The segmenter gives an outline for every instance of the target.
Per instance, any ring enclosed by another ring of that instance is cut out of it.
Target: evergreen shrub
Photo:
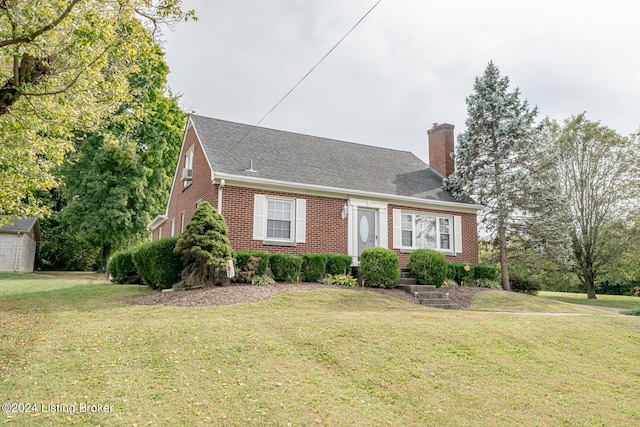
[[[145,284],[155,289],[166,289],[171,288],[180,281],[180,276],[183,266],[179,256],[173,252],[177,242],[178,238],[163,238],[140,246],[133,254],[133,261],[140,277]]]
[[[444,283],[447,277],[448,265],[445,257],[442,253],[428,249],[418,249],[411,253],[407,266],[411,272],[411,276],[416,279],[418,285],[432,285],[440,288]]]
[[[249,261],[250,257],[254,257],[259,258],[259,263],[256,272],[257,275],[264,275],[269,261],[269,256],[268,252],[258,251],[243,250],[236,253],[236,259],[235,266],[236,270],[243,270]]]
[[[299,281],[303,259],[300,257],[288,254],[271,254],[269,259],[272,272],[276,281],[293,283]]]
[[[338,275],[349,275],[351,271],[352,258],[350,255],[342,254],[326,254],[327,258],[326,271],[327,274]]]
[[[360,265],[358,271],[359,278],[364,282],[365,286],[376,287],[395,288],[400,278],[400,266],[398,256],[394,251],[384,248],[370,248],[364,250],[360,258]]]
[[[134,263],[133,260],[134,251],[126,250],[117,253],[111,258],[108,264],[107,269],[108,274],[112,277],[115,283],[124,284],[124,283],[129,284],[140,283],[141,281]]]
[[[301,275],[301,280],[304,282],[319,282],[325,273],[328,257],[326,254],[303,254],[299,256],[302,260]]]

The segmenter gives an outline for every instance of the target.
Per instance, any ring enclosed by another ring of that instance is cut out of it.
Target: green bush
[[[251,256],[256,257],[260,259],[256,272],[257,275],[264,275],[269,261],[269,255],[267,252],[257,251],[244,250],[236,252],[236,259],[235,266],[236,270],[242,270],[247,264]]]
[[[511,291],[516,292],[525,293],[533,295],[537,295],[538,291],[541,290],[541,284],[539,280],[534,277],[515,270],[509,273],[509,277],[511,284]]]
[[[178,239],[176,238],[163,238],[140,246],[133,256],[133,260],[139,275],[143,282],[154,289],[168,289],[180,281],[180,275],[183,268],[183,265],[179,255],[173,252]]]
[[[332,285],[350,287],[354,287],[358,286],[358,282],[354,277],[342,274],[336,275],[327,274],[327,275],[322,281],[323,284],[327,284]]]
[[[448,265],[445,256],[441,253],[433,250],[425,249],[418,249],[411,253],[407,266],[411,272],[411,277],[415,278],[419,285],[433,285],[440,288],[443,285],[447,275]]]
[[[636,281],[614,276],[606,276],[604,279],[600,280],[596,283],[596,293],[602,294],[615,295],[622,295],[633,296],[635,287],[638,286],[638,282]]]
[[[258,276],[254,276],[252,279],[251,284],[256,286],[275,285],[276,285],[276,283],[271,277],[264,275],[260,275]]]
[[[110,260],[107,267],[107,271],[115,283],[128,283],[126,284],[140,283],[141,281],[133,261],[133,256],[134,252],[129,250],[116,253]]]
[[[492,265],[480,264],[471,265],[472,269],[473,278],[477,280],[483,280],[494,281],[498,280],[500,270]]]
[[[328,258],[327,254],[303,254],[299,256],[302,258],[301,276],[301,280],[305,282],[317,282],[321,279],[325,272]]]
[[[326,271],[327,274],[338,275],[348,275],[351,271],[352,258],[350,255],[342,254],[326,254],[327,258]]]
[[[359,278],[364,282],[365,286],[376,287],[395,288],[400,278],[400,266],[398,256],[394,251],[384,248],[371,248],[363,250],[360,260],[360,265],[358,271]]]
[[[474,275],[475,265],[467,263],[449,263],[447,267],[447,278],[453,280],[460,285],[464,284],[468,284],[474,280]]]
[[[640,309],[631,309],[629,310],[624,310],[620,311],[621,314],[637,316],[640,316]]]
[[[302,263],[302,258],[288,254],[272,254],[269,258],[272,271],[276,281],[293,283],[299,281]]]

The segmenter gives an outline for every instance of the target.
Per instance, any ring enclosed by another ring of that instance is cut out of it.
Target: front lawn
[[[107,284],[97,277],[63,276],[53,277],[0,275],[0,394],[5,402],[74,406],[100,404],[113,410],[106,413],[3,413],[7,425],[191,426],[195,425],[282,426],[337,425],[380,426],[386,425],[483,426],[615,426],[640,425],[640,368],[636,360],[640,350],[640,318],[629,316],[612,316],[568,310],[569,305],[533,297],[515,302],[483,301],[484,311],[449,311],[432,309],[373,293],[331,289],[288,293],[260,303],[194,308],[128,305],[124,301],[149,292],[146,287]],[[515,303],[519,312],[538,304],[542,300],[546,311],[569,311],[580,316],[528,315],[488,312]]]
[[[547,299],[575,304],[617,308],[629,310],[635,310],[640,309],[640,297],[636,297],[615,295],[604,295],[598,294],[595,300],[588,299],[586,294],[580,293],[550,292],[546,291],[539,292],[539,296]]]

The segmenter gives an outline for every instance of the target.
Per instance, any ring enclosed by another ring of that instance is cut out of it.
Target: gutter
[[[219,184],[218,187],[218,192],[217,207],[218,213],[222,215],[222,190],[226,183],[225,179],[221,179]]]
[[[220,183],[225,182],[242,184],[249,187],[263,189],[267,187],[282,189],[298,193],[302,190],[312,193],[321,193],[325,195],[337,196],[341,198],[355,196],[370,199],[384,200],[391,203],[406,204],[423,207],[430,207],[434,209],[449,210],[453,210],[457,212],[476,213],[484,208],[484,205],[455,202],[448,202],[415,197],[376,193],[360,190],[347,189],[310,184],[288,182],[256,177],[250,177],[234,175],[223,173],[215,173],[214,179],[220,179]]]

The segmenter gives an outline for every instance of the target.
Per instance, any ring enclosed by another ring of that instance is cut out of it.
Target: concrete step
[[[417,292],[413,295],[415,295],[417,299],[422,300],[434,299],[441,300],[448,300],[443,293],[435,291],[436,292]]]
[[[419,285],[413,284],[409,285],[405,285],[399,284],[398,288],[402,289],[409,293],[414,294],[417,292],[432,292],[436,291],[436,287],[432,285]]]
[[[456,304],[451,303],[446,300],[422,300],[421,299],[420,304],[428,306],[433,308],[450,309],[456,309],[458,308]],[[444,301],[442,302],[435,302],[437,301]]]
[[[401,268],[400,270],[401,278],[411,278],[411,276],[410,269],[406,268]]]
[[[412,278],[407,278],[401,277],[398,283],[398,286],[405,286],[416,285],[416,280]]]

